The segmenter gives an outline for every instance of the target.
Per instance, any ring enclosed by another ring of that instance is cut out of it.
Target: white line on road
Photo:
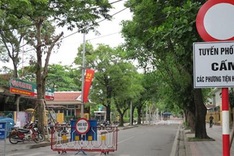
[[[131,137],[130,137],[121,141],[118,142],[118,144],[125,142],[135,137],[133,136]]]

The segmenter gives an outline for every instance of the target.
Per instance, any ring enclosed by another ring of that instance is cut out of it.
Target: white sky
[[[130,20],[132,19],[132,15],[129,10],[130,9],[125,9],[125,10],[113,16],[112,20],[111,21],[105,20],[99,23],[99,27],[97,27],[97,31],[101,34],[100,35],[96,35],[96,34],[92,32],[88,33],[85,37],[94,47],[99,43],[106,44],[112,47],[115,47],[119,45],[124,42],[124,39],[122,38],[120,33],[121,29],[120,23],[124,20]],[[62,41],[60,48],[57,53],[54,53],[51,55],[49,63],[54,64],[71,65],[75,58],[77,53],[77,49],[83,42],[83,34],[77,33],[64,29],[57,31],[59,32],[63,31],[64,33],[64,37],[66,37]],[[124,6],[125,0],[113,4],[113,8],[110,13],[112,15],[125,8]],[[13,66],[12,63],[4,63],[0,62],[0,69],[2,66],[6,66],[10,68],[14,67]],[[111,2],[115,2],[117,0],[108,0]],[[68,37],[65,36],[67,36],[74,33],[75,34]]]
[[[86,35],[85,34],[85,39],[89,41],[95,48],[98,43],[106,44],[112,47],[115,47],[119,45],[124,41],[120,34],[121,28],[120,24],[122,20],[129,20],[133,17],[132,16],[129,10],[129,9],[125,9],[125,10],[115,15],[111,21],[106,20],[99,23],[100,26],[97,29],[100,34],[101,35],[95,35],[95,33],[91,32]],[[73,35],[66,38],[62,40],[62,44],[58,52],[58,53],[52,55],[50,59],[50,64],[54,63],[58,63],[60,62],[64,65],[71,65],[75,58],[77,54],[77,49],[82,43],[83,45],[83,34],[77,33]],[[121,10],[124,9],[124,1],[121,1],[114,4],[113,3],[113,7],[114,7],[110,13],[111,15],[116,13]],[[65,37],[71,34],[73,34],[73,32],[64,30],[64,35]],[[111,0],[112,3],[116,0]]]

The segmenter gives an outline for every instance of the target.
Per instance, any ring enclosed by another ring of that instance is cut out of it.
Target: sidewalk
[[[208,127],[208,123],[206,127],[206,128],[208,136],[216,140],[214,141],[188,141],[188,138],[196,136],[193,134],[189,132],[191,131],[185,130],[184,132],[185,150],[186,156],[222,156],[223,154],[223,150],[222,145],[223,147],[222,138],[222,126],[215,125],[211,128]],[[230,151],[230,155],[234,154],[234,146],[233,144]]]
[[[46,141],[38,143],[36,143],[32,141],[19,142],[18,144],[12,144],[10,143],[8,138],[6,138],[5,142],[4,140],[0,140],[0,156],[4,151],[4,143],[5,145],[5,153],[12,151],[17,151],[25,149],[37,148],[40,147],[49,146],[50,144],[50,142]]]

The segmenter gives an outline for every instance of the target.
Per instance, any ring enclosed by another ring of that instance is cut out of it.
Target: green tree
[[[0,61],[5,62],[9,62],[9,59],[7,54],[6,51],[5,47],[0,37]]]
[[[73,68],[70,66],[58,64],[52,64],[48,66],[48,72],[46,84],[47,89],[48,87],[53,89],[57,91],[63,91],[80,90],[81,83],[80,79],[81,75],[82,74],[78,72],[76,68]],[[18,69],[18,73],[21,78],[22,79],[26,81],[36,83],[35,67],[33,66],[26,66],[19,70]]]
[[[63,66],[59,64],[53,64],[48,66],[48,75],[47,79],[46,86],[54,89],[57,91],[74,91],[81,90],[81,82],[79,78],[80,78],[81,73],[77,73],[77,70],[69,66],[63,65],[65,66]]]
[[[4,51],[1,52],[1,61],[5,62],[9,62],[9,60],[11,60],[13,64],[13,73],[12,77],[17,78],[18,78],[18,72],[17,74],[19,64],[22,63],[19,56],[22,54],[22,50],[25,45],[23,43],[23,39],[26,35],[27,30],[26,25],[27,27],[30,23],[28,20],[23,17],[19,17],[20,15],[16,12],[12,12],[12,8],[14,11],[14,7],[17,7],[22,8],[22,5],[25,4],[24,2],[20,3],[15,2],[11,1],[12,2],[1,1],[0,20],[0,34],[1,40],[4,46]],[[17,107],[17,112],[19,111],[19,107],[20,95],[15,94],[15,104]]]
[[[144,88],[142,86],[141,81],[142,75],[137,72],[135,67],[132,64],[124,62],[120,62],[114,66],[113,69],[114,70],[116,74],[112,77],[114,83],[113,84],[113,97],[114,103],[118,112],[120,116],[120,126],[123,126],[123,117],[125,113],[130,107],[131,104],[133,107],[131,114],[133,114],[136,102],[141,95],[142,92]],[[130,121],[133,121],[133,115],[132,118]]]
[[[180,108],[183,108],[190,118],[191,127],[195,130],[195,137],[202,138],[206,138],[208,137],[206,132],[205,123],[206,108],[203,102],[203,95],[201,89],[193,89],[193,77],[192,44],[196,41],[201,41],[196,31],[195,23],[196,15],[200,5],[199,1],[166,1],[154,1],[150,0],[144,1],[129,0],[127,4],[133,13],[133,21],[127,21],[123,23],[123,32],[129,50],[131,51],[131,57],[138,58],[142,65],[149,64],[161,72],[162,79],[166,87],[170,88],[174,96],[173,96]]]
[[[93,87],[90,94],[91,100],[96,102],[95,103],[104,105],[106,109],[106,120],[110,121],[111,101],[113,92],[112,85],[113,81],[111,77],[111,68],[114,63],[115,65],[116,59],[117,59],[113,49],[106,45],[99,45],[95,51],[92,45],[87,43],[85,46],[86,51],[85,55],[86,61],[86,67],[95,69],[95,77],[92,84]],[[83,49],[82,45],[78,50],[77,56],[74,61],[77,65],[81,65],[82,63],[82,58],[81,56]]]
[[[124,59],[126,55],[124,51],[120,48],[112,48],[106,45],[101,44],[94,50],[93,46],[89,44],[86,44],[86,66],[95,70],[95,77],[93,82],[92,89],[90,95],[92,101],[98,104],[101,104],[105,106],[107,113],[106,119],[110,121],[111,104],[115,103],[116,104],[119,99],[124,97],[125,101],[128,95],[128,101],[134,98],[140,90],[139,88],[130,90],[131,87],[136,87],[137,82],[136,79],[136,75],[137,75],[135,67]],[[121,103],[121,105],[116,105],[119,112],[123,113],[120,108],[125,112],[129,108],[129,104]],[[80,46],[75,62],[77,64],[81,64],[81,60],[80,53],[83,49]]]
[[[155,108],[156,109],[154,104],[158,101],[158,85],[160,82],[157,78],[155,72],[144,72],[144,74],[141,74],[141,77],[140,82],[143,88],[143,89],[140,95],[138,96],[137,101],[134,102],[134,109],[137,109],[137,113],[138,115],[137,120],[137,124],[141,124],[142,122],[141,117],[144,116],[146,110],[144,111],[143,111],[145,106],[146,108],[147,104],[148,104]],[[157,108],[159,108],[158,106]]]
[[[4,23],[4,25],[9,25],[10,29],[19,29],[19,27],[14,27],[17,22],[21,19],[24,19],[30,25],[24,25],[25,28],[27,28],[27,36],[24,38],[31,47],[35,50],[36,54],[36,60],[34,64],[36,73],[37,91],[37,105],[38,103],[37,111],[39,122],[39,127],[43,132],[44,122],[44,118],[42,114],[45,108],[44,105],[44,99],[46,78],[48,73],[48,66],[50,57],[53,50],[56,45],[61,37],[62,37],[63,33],[55,34],[55,27],[60,26],[62,27],[65,26],[70,30],[78,28],[78,32],[86,32],[90,30],[94,30],[95,26],[98,26],[98,22],[96,20],[103,17],[109,19],[110,19],[108,12],[111,6],[106,0],[97,1],[89,0],[85,1],[75,0],[66,1],[44,0],[35,0],[13,1],[7,1],[3,0],[5,1],[1,1],[1,16],[3,12],[5,19],[10,18],[12,20],[8,23]],[[43,63],[43,58],[45,59]]]

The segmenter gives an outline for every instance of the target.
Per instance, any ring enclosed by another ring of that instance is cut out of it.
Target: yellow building
[[[209,117],[212,115],[214,118],[214,124],[221,125],[222,123],[222,88],[214,88],[211,92],[210,94],[210,98],[209,98],[207,103],[206,104],[207,109],[206,122],[209,122]],[[232,119],[232,112],[231,108],[229,108],[230,115],[229,116],[229,120],[231,124],[233,120]]]

